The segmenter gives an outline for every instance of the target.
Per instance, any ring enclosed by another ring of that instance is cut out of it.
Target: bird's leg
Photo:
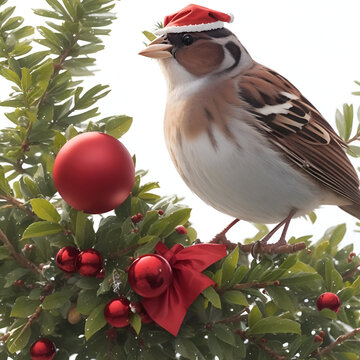
[[[229,242],[226,237],[226,233],[237,223],[241,220],[237,218],[236,218],[225,228],[212,239],[211,243],[224,244],[228,243]]]
[[[260,242],[262,244],[267,244],[267,242],[280,227],[284,225],[284,227],[283,231],[279,240],[276,244],[278,246],[287,244],[285,239],[289,224],[293,216],[295,215],[296,211],[294,208],[293,210],[291,210],[288,216],[271,230]]]
[[[279,228],[284,225],[284,228],[280,238],[279,241],[274,244],[274,247],[276,247],[287,244],[285,239],[289,224],[296,211],[294,208],[285,219],[278,224],[262,239],[253,243],[251,249],[250,253],[255,259],[256,255],[258,246],[260,249],[262,245],[267,245],[268,241]]]

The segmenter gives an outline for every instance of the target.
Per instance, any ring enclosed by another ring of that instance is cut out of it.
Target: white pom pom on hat
[[[232,22],[234,18],[232,14],[223,13],[204,7],[198,5],[190,4],[176,13],[166,16],[164,20],[164,27],[155,32],[156,35],[160,35],[168,33],[195,32],[206,31],[223,28],[224,26],[224,22]]]

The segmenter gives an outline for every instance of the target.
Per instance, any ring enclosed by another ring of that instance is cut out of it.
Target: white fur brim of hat
[[[167,26],[159,29],[154,32],[157,35],[162,35],[168,33],[172,33],[193,32],[199,32],[212,30],[219,29],[224,27],[224,22],[220,21],[215,21],[217,22],[199,24],[182,26]],[[233,22],[233,16],[229,14],[231,16],[231,20],[229,22]]]

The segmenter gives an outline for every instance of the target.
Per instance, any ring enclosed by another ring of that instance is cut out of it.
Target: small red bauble
[[[104,315],[107,322],[114,327],[118,327],[118,328],[127,326],[130,322],[131,310],[130,306],[130,302],[127,298],[123,297],[119,297],[114,299],[107,303],[104,310]]]
[[[76,268],[80,275],[90,277],[94,277],[102,270],[103,266],[103,258],[101,254],[97,250],[93,249],[88,249],[81,251],[77,257],[76,262]]]
[[[158,213],[161,217],[164,213],[164,211],[160,209],[159,211],[158,209]]]
[[[72,246],[67,246],[59,250],[56,257],[56,263],[59,268],[64,271],[69,273],[73,273],[76,272],[76,261],[77,257],[80,252],[78,249]]]
[[[129,282],[133,290],[138,294],[144,297],[150,298],[159,296],[161,294],[170,286],[173,276],[172,270],[167,260],[162,256],[154,254],[148,254],[136,258],[130,266],[128,270],[128,276]]]
[[[183,225],[179,225],[175,227],[175,229],[177,232],[177,233],[182,235],[183,234],[187,234],[187,230]]]
[[[98,274],[97,273],[96,278],[100,279],[104,279],[106,275],[106,271],[103,267]]]
[[[325,335],[325,332],[324,331],[320,331],[319,333],[319,337],[320,335],[323,339]]]
[[[67,142],[60,150],[54,162],[53,173],[54,183],[56,188],[64,200],[75,209],[94,214],[107,212],[117,207],[125,201],[133,187],[135,178],[135,171],[133,161],[128,151],[122,143],[113,137],[100,132],[90,132],[76,136]]]
[[[335,312],[336,313],[339,311],[341,304],[339,297],[335,294],[331,292],[326,292],[321,295],[317,298],[316,305],[319,311],[320,311],[325,308],[327,308]]]
[[[137,214],[132,216],[131,219],[134,224],[138,223],[138,222],[142,221],[143,217],[144,216],[140,213]]]
[[[33,344],[30,349],[30,355],[32,360],[51,360],[55,357],[56,348],[53,342],[45,338],[42,338],[33,343]]]

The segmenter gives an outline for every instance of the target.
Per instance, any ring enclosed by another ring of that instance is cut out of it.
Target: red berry
[[[172,282],[173,276],[172,270],[167,260],[162,256],[154,254],[146,254],[135,259],[128,269],[128,277],[130,285],[135,292],[141,296],[149,298],[156,297],[165,292]]]
[[[187,234],[187,230],[183,225],[179,225],[175,227],[175,229],[177,232],[179,234],[184,235],[182,234]]]
[[[266,294],[266,289],[263,289],[262,292],[264,294]]]
[[[161,217],[164,213],[164,211],[160,209],[159,211],[158,209],[158,213]]]
[[[88,132],[74,137],[65,144],[60,150],[55,160],[53,168],[53,177],[55,186],[62,197],[69,205],[78,210],[81,210],[87,213],[103,213],[114,209],[124,202],[129,195],[134,184],[135,176],[134,164],[131,156],[128,151],[122,143],[113,137],[103,133],[95,132]]]
[[[312,252],[312,250],[308,249],[307,252],[307,254],[311,254]]]
[[[94,277],[100,272],[103,267],[103,258],[99,251],[95,249],[88,249],[81,251],[77,257],[76,262],[76,268],[79,274],[83,276],[90,277]]]
[[[14,287],[15,286],[22,287],[24,286],[24,284],[23,280],[20,279],[13,282]]]
[[[137,214],[132,216],[131,219],[134,224],[138,223],[139,222],[143,219],[143,215],[140,213]]]
[[[264,344],[267,343],[267,339],[266,338],[262,338],[261,340]]]
[[[277,279],[274,283],[275,286],[279,286],[280,285],[280,281],[278,280]]]
[[[335,312],[336,313],[339,311],[341,304],[339,297],[335,294],[331,292],[326,292],[321,295],[317,298],[316,305],[319,311],[320,311],[325,308],[327,308]]]
[[[53,342],[45,338],[42,338],[33,343],[33,344],[30,349],[30,355],[32,360],[51,360],[54,358],[56,350],[55,346]]]
[[[34,289],[35,287],[35,285],[33,284],[29,284],[26,286],[30,289]]]
[[[319,342],[319,343],[323,342],[323,337],[322,337],[319,335],[315,335],[314,340],[315,342]]]
[[[77,257],[80,252],[78,249],[72,246],[66,246],[59,250],[59,251],[56,256],[56,263],[59,268],[65,272],[70,273],[75,273],[76,271],[76,261]]]
[[[348,256],[348,263],[350,263],[351,262],[353,257],[356,255],[355,252],[350,252]]]
[[[324,331],[320,331],[319,333],[319,337],[320,335],[323,339],[325,335],[325,332]]]
[[[104,315],[107,322],[114,327],[123,327],[127,326],[130,322],[131,311],[130,307],[130,303],[128,299],[124,297],[119,297],[114,299],[107,303],[104,310]]]

